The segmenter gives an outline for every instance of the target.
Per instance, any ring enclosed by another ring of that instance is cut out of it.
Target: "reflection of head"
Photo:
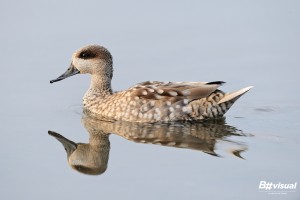
[[[106,145],[92,146],[89,144],[78,144],[77,149],[69,156],[68,161],[70,166],[74,169],[80,172],[87,174],[93,175],[97,175],[101,174],[106,171],[109,153],[109,146],[107,147]]]
[[[95,135],[90,135],[90,141],[88,144],[80,143],[75,143],[71,141],[57,133],[50,131],[48,133],[62,143],[67,153],[68,161],[69,165],[75,170],[85,174],[93,175],[97,175],[101,174],[106,171],[109,155],[110,143],[109,145],[108,135],[99,134]]]

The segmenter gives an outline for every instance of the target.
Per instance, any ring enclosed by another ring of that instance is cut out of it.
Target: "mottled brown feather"
[[[141,98],[151,99],[155,100],[159,99],[168,100],[172,97],[172,102],[175,102],[184,99],[192,100],[196,99],[200,99],[206,97],[216,90],[220,85],[215,84],[213,85],[207,85],[201,82],[197,83],[198,82],[166,82],[168,83],[156,81],[154,82],[147,81],[148,82],[143,82],[136,85],[130,88],[132,97],[137,96]]]

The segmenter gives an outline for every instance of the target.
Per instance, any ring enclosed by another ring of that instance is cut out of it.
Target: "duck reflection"
[[[239,154],[247,149],[247,145],[229,139],[230,136],[246,136],[243,132],[231,126],[225,124],[225,119],[220,119],[212,121],[199,123],[160,123],[152,124],[142,123],[124,122],[120,121],[114,122],[101,121],[86,115],[82,116],[82,122],[84,126],[89,133],[89,143],[76,143],[53,131],[48,131],[49,135],[55,137],[64,147],[66,151],[69,165],[74,169],[82,173],[93,175],[98,175],[106,172],[110,147],[109,134],[115,134],[134,142],[141,143],[147,143],[179,148],[183,148],[202,151],[213,156],[220,156],[214,152],[217,141],[225,141],[235,145],[238,148],[231,151],[232,155],[242,158],[244,158]]]

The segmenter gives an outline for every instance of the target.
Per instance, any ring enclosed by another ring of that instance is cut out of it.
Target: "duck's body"
[[[222,117],[226,112],[239,97],[252,88],[250,87],[245,88],[233,93],[226,94],[216,89],[225,82],[220,81],[212,82],[167,82],[149,81],[138,84],[124,91],[112,93],[111,82],[113,69],[112,66],[112,56],[105,48],[97,45],[91,45],[80,49],[74,53],[71,65],[67,72],[51,82],[59,81],[69,76],[80,73],[90,73],[92,76],[91,84],[83,99],[84,110],[100,119],[109,120],[120,120],[138,122],[158,122],[181,121],[194,121],[212,118]]]
[[[227,95],[221,91],[216,89],[222,82],[203,83],[187,82],[170,82],[166,83],[162,82],[150,82],[150,81],[135,85],[127,90],[105,95],[100,92],[87,92],[83,101],[84,109],[90,113],[101,119],[110,120],[119,120],[140,122],[179,121],[204,120],[202,119],[222,117],[238,97],[250,89],[251,88],[245,88],[230,99],[222,103],[217,103]]]

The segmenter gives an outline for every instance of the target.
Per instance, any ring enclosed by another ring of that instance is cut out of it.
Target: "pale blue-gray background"
[[[1,96],[0,100],[1,116],[0,152],[1,157],[0,176],[0,199],[153,199],[295,199],[300,197],[299,191],[285,195],[270,195],[258,192],[258,185],[261,180],[300,184],[299,112],[300,104],[299,84],[300,48],[300,2],[290,0],[238,1],[39,1],[0,1],[0,54],[1,62],[0,66]],[[72,52],[82,46],[96,43],[106,46],[113,54],[115,70],[113,86],[116,90],[124,89],[138,82],[149,80],[192,81],[207,81],[222,80],[228,82],[222,89],[229,91],[253,84],[255,88],[238,101],[227,115],[227,123],[255,136],[243,139],[250,149],[242,155],[247,159],[242,160],[232,156],[225,151],[220,151],[224,158],[216,158],[200,152],[149,145],[145,145],[129,142],[115,135],[111,136],[111,150],[108,170],[101,176],[86,176],[71,170],[67,164],[64,150],[55,140],[47,135],[47,130],[56,130],[72,140],[83,142],[88,141],[88,135],[80,123],[80,115],[75,114],[70,107],[80,104],[83,95],[89,84],[89,77],[80,75],[50,86],[49,80],[55,78],[67,69]]]

